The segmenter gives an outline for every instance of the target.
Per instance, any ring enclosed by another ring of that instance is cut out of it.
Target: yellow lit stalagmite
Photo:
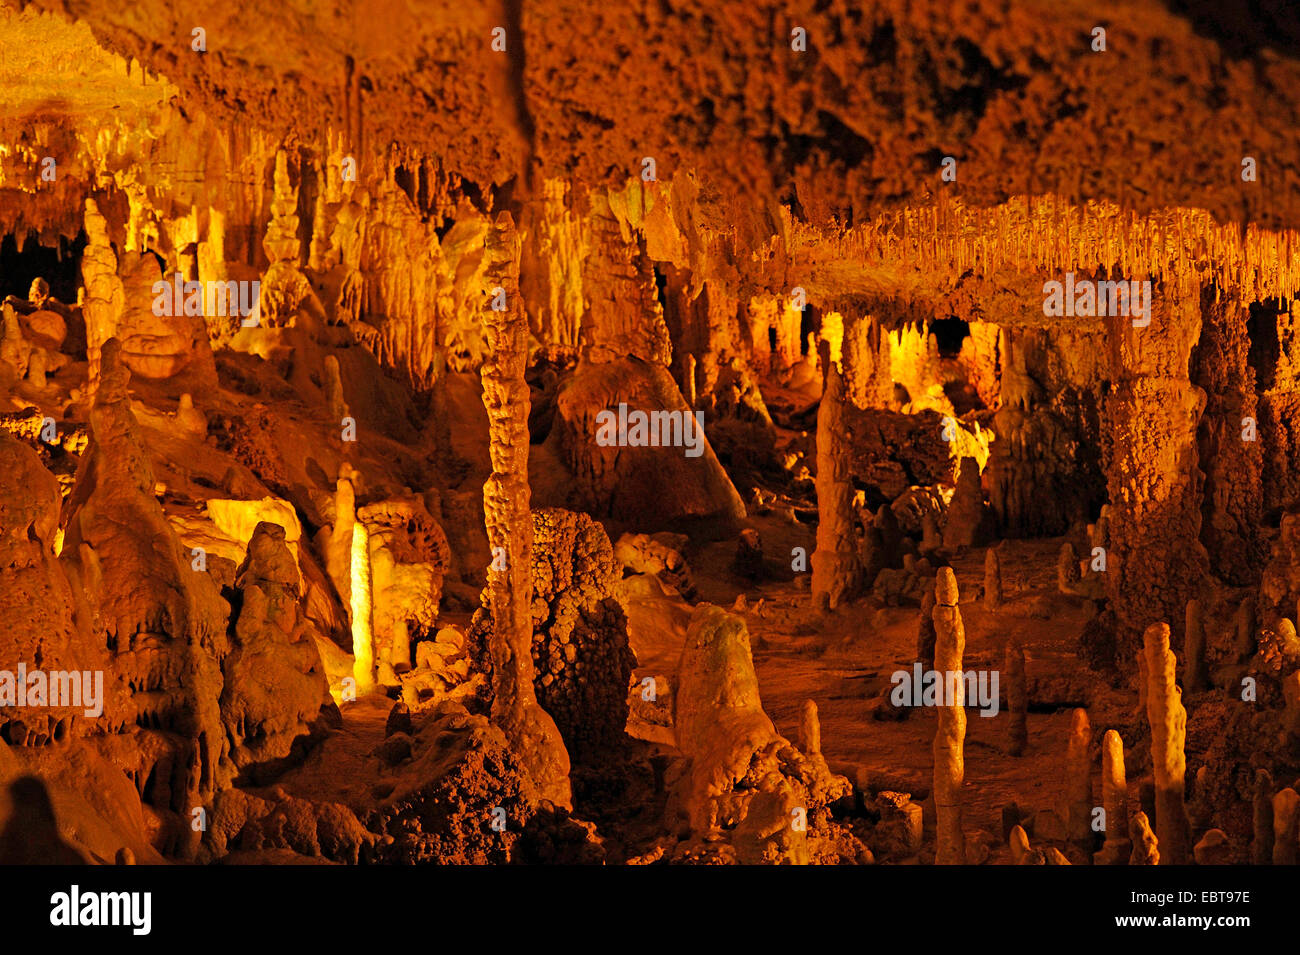
[[[374,685],[374,664],[372,622],[371,577],[368,534],[364,524],[356,522],[352,529],[351,570],[351,587],[352,633],[354,660],[353,673],[359,691]]]

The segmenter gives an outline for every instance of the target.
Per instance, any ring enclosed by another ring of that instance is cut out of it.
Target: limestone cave
[[[286,1],[278,4],[0,0],[0,864],[205,865],[1296,865],[1300,844],[1300,13],[1287,4],[1144,0],[1114,5],[1005,0],[715,0]]]

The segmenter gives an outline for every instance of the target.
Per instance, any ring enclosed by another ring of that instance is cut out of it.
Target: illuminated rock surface
[[[1137,1],[1109,22],[1105,53],[1089,45],[1095,14],[1077,6],[1009,3],[758,4],[449,3],[235,5],[40,1],[0,8],[0,837],[0,861],[386,862],[1162,864],[1295,862],[1300,754],[1300,133],[1300,30],[1291,18]],[[894,696],[911,665],[1001,678],[995,699]]]

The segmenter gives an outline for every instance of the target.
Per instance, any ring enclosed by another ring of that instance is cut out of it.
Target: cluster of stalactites
[[[1052,274],[1100,269],[1127,277],[1181,275],[1196,270],[1203,279],[1248,301],[1290,296],[1300,288],[1300,232],[1219,223],[1205,210],[1176,208],[1142,216],[1107,201],[1090,201],[1081,205],[1058,196],[1017,197],[991,208],[970,207],[941,193],[930,204],[889,211],[833,237],[794,219],[787,209],[785,224],[792,256],[798,260],[871,263],[905,263],[930,283],[950,283],[970,271],[987,277],[1006,270]]]

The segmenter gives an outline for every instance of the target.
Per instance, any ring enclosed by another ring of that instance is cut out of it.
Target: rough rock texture
[[[586,515],[554,509],[533,511],[533,659],[538,702],[555,721],[574,762],[589,761],[623,739],[628,715],[628,688],[636,658],[628,643],[626,614],[617,596],[617,584],[622,576],[604,528]]]
[[[500,283],[506,297],[507,309],[484,312],[491,359],[483,367],[483,400],[489,416],[492,473],[484,487],[484,507],[493,562],[488,570],[488,590],[492,629],[490,644],[493,679],[492,718],[502,728],[543,796],[560,806],[570,805],[569,758],[554,720],[538,705],[534,688],[532,602],[533,525],[529,508],[527,419],[529,395],[524,378],[526,323],[517,298],[518,241],[510,215],[503,213],[494,224],[489,243],[489,275]]]
[[[1127,317],[1109,321],[1111,358],[1116,384],[1105,409],[1112,437],[1107,473],[1113,515],[1105,585],[1128,647],[1136,646],[1138,634],[1157,621],[1177,619],[1209,568],[1205,549],[1201,542],[1203,475],[1198,465],[1196,433],[1206,402],[1205,393],[1187,379],[1189,353],[1202,324],[1200,292],[1186,282],[1168,285],[1165,294],[1152,304],[1151,326],[1137,329]],[[1161,844],[1166,859],[1176,849]]]
[[[68,566],[84,588],[95,622],[95,639],[111,649],[115,682],[127,689],[131,702],[108,718],[113,729],[136,726],[143,778],[155,781],[143,797],[158,810],[188,817],[192,807],[208,805],[217,790],[227,784],[233,771],[229,742],[220,714],[221,663],[231,648],[225,627],[229,608],[207,575],[194,570],[153,495],[154,480],[127,394],[128,370],[122,365],[116,340],[110,339],[102,348],[100,377],[89,418],[91,438],[72,496],[64,547],[70,558]]]
[[[1104,861],[1293,862],[1300,736],[1300,324],[1300,30],[1286,5],[1132,2],[1108,20],[1105,51],[1088,42],[1100,15],[1086,5],[997,0],[790,4],[445,3],[231,4],[39,0],[0,8],[0,823],[4,861],[401,862],[871,862],[869,846],[889,862],[1080,862],[1094,746],[1078,724],[1058,774],[1072,712],[1103,728]],[[932,749],[924,712],[860,704],[914,657],[926,667],[1004,668],[1005,725],[974,723],[967,751],[962,705],[944,700]],[[103,711],[6,699],[5,674],[18,665],[105,675]],[[602,440],[596,416],[623,408],[703,422],[699,444]],[[1086,295],[1054,308],[1051,284],[1151,281],[1142,316]],[[252,292],[256,315],[217,314],[209,287],[196,314],[174,279]],[[1126,831],[1121,735],[1143,814]],[[1005,733],[1012,760],[981,746]]]
[[[309,734],[323,707],[333,708],[311,624],[303,615],[298,592],[298,571],[279,524],[259,523],[249,543],[247,559],[237,572],[238,610],[232,612],[231,650],[222,662],[224,685],[221,700],[221,717],[230,741],[232,758],[239,770],[287,757],[298,738]]]
[[[674,706],[674,728],[679,749],[688,762],[675,792],[678,807],[696,836],[714,835],[738,825],[734,839],[741,862],[808,861],[802,832],[827,836],[817,829],[831,826],[827,807],[849,791],[848,780],[830,773],[823,760],[810,760],[777,732],[761,705],[748,634],[743,620],[705,603],[694,612],[678,668]],[[801,809],[806,831],[794,828]]]
[[[369,828],[395,837],[393,843],[380,850],[382,860],[394,862],[456,862],[472,864],[507,861],[524,822],[535,812],[538,796],[525,768],[500,730],[481,718],[450,708],[429,720],[416,739],[416,765],[368,821]],[[493,830],[493,809],[504,809],[505,831]]]
[[[581,509],[599,517],[609,517],[639,529],[653,529],[675,519],[713,517],[733,520],[745,516],[745,506],[709,442],[713,422],[701,412],[703,445],[699,456],[687,456],[687,446],[599,446],[596,416],[605,409],[617,414],[622,403],[630,412],[667,412],[682,415],[691,411],[664,366],[627,357],[596,364],[583,362],[558,391],[554,424],[548,443],[570,474],[562,493],[550,493],[551,503]]]

